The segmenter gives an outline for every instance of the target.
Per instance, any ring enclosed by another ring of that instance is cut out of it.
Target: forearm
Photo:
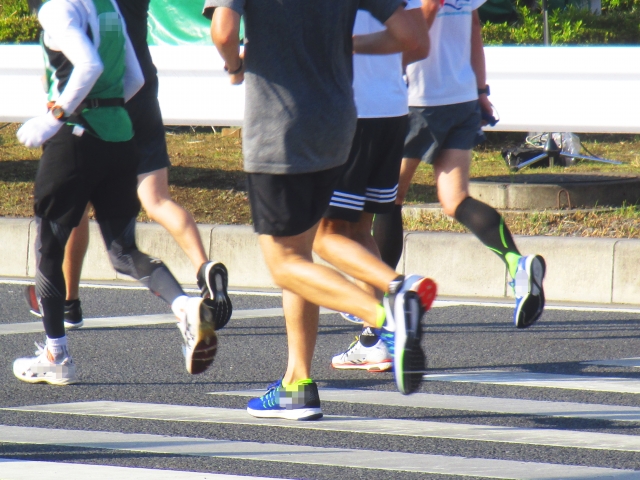
[[[211,25],[211,38],[229,71],[236,71],[241,65],[239,32],[240,34],[240,15],[229,8],[219,7],[214,10]]]
[[[486,67],[484,49],[482,37],[482,29],[479,17],[477,11],[474,10],[472,20],[471,57],[471,62],[472,68],[475,74],[478,88],[484,88],[486,85]]]
[[[406,68],[406,65],[422,60],[428,56],[430,48],[430,39],[428,34],[430,26],[423,14],[422,8],[418,8],[407,11],[409,15],[410,15],[417,30],[421,32],[422,34],[418,48],[408,51],[403,52],[403,64]],[[435,5],[439,6],[436,0]],[[430,2],[433,0],[426,0]]]
[[[404,10],[404,7],[400,6],[384,24],[386,29],[379,32],[366,35],[357,35],[353,37],[353,45],[354,53],[365,54],[390,54],[413,50],[419,48],[428,32],[422,31],[415,24],[409,13]]]
[[[405,50],[403,43],[394,37],[386,30],[378,32],[364,35],[357,35],[353,36],[353,47],[354,53],[361,54],[378,54],[382,55],[387,54],[392,54],[402,52]]]

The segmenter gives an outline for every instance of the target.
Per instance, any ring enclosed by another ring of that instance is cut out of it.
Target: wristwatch
[[[61,121],[67,119],[68,117],[62,107],[58,105],[53,105],[50,110],[54,118]]]
[[[488,84],[483,88],[478,88],[477,91],[478,95],[485,94],[488,96],[490,95],[490,88]]]

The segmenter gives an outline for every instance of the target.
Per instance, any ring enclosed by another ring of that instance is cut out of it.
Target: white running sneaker
[[[69,385],[77,382],[76,371],[76,367],[66,347],[61,354],[54,356],[48,349],[46,345],[41,345],[36,342],[37,351],[35,353],[37,357],[20,358],[14,361],[13,366],[13,372],[16,377],[24,382],[33,383],[39,383],[44,382],[53,385]]]
[[[191,374],[198,374],[203,372],[210,366],[214,359],[217,349],[217,336],[215,330],[211,312],[203,302],[203,299],[199,297],[190,297],[187,302],[185,308],[178,317],[179,321],[177,325],[184,339],[183,351],[185,358],[187,371]]]
[[[338,369],[357,369],[366,370],[372,372],[381,372],[390,370],[393,366],[393,359],[384,342],[379,337],[377,343],[370,347],[366,347],[360,342],[360,338],[356,336],[356,339],[349,347],[346,352],[340,354],[333,357],[332,362],[332,367]]]

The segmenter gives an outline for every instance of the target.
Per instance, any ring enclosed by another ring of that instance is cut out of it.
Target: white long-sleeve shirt
[[[103,65],[98,53],[100,38],[98,20],[95,7],[91,0],[50,0],[41,7],[38,17],[44,31],[44,43],[49,49],[62,52],[73,65],[73,70],[63,91],[54,93],[58,96],[52,99],[67,112],[74,112],[90,92],[103,71]],[[123,78],[125,101],[128,101],[144,84],[143,74],[132,45],[124,27],[125,41],[125,74]],[[120,13],[115,1],[111,0],[115,10]],[[93,42],[87,34],[88,28],[92,32]]]

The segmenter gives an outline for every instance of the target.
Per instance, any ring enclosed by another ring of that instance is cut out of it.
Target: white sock
[[[177,317],[182,318],[186,309],[186,305],[189,298],[187,295],[181,295],[176,298],[171,304],[171,308],[173,312]]]
[[[47,347],[50,352],[55,356],[62,354],[67,348],[67,336],[62,336],[64,337],[54,339],[47,337]]]

